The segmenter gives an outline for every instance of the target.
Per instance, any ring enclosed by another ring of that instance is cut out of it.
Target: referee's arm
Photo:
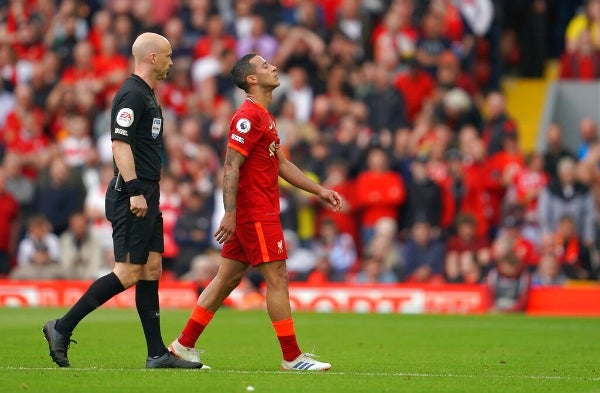
[[[137,178],[137,173],[136,175],[133,153],[129,144],[125,142],[118,140],[113,139],[112,144],[112,150],[114,159],[118,169],[125,182],[127,182],[136,178]]]
[[[132,191],[127,183],[137,178],[132,150],[129,144],[125,142],[117,140],[112,140],[112,146],[113,156],[118,169],[124,180],[130,194],[130,212],[140,218],[145,217],[148,209],[147,202],[144,196],[141,192],[132,195]]]

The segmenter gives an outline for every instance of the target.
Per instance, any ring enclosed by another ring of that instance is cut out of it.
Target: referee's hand
[[[130,210],[132,214],[139,218],[144,218],[146,215],[148,209],[145,197],[142,195],[135,196],[130,196]]]

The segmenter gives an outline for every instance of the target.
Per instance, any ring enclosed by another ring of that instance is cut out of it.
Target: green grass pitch
[[[533,317],[521,315],[420,315],[295,313],[295,323],[299,341],[304,352],[314,350],[324,360],[334,364],[330,372],[316,373],[283,372],[279,370],[280,352],[266,312],[239,312],[221,309],[198,343],[198,348],[204,349],[203,360],[214,369],[206,371],[192,370],[148,370],[144,369],[145,345],[136,310],[98,309],[79,325],[72,337],[79,342],[72,345],[69,353],[72,369],[58,369],[51,361],[40,329],[46,320],[62,315],[63,309],[0,309],[0,392],[79,392],[88,393],[103,392],[215,392],[308,392],[312,393],[385,392],[468,392],[537,393],[600,392],[600,319]],[[189,314],[189,310],[162,310],[162,331],[166,344],[178,335]]]

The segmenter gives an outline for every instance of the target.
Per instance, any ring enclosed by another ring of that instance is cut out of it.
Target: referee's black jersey
[[[153,91],[145,81],[133,73],[122,85],[113,99],[111,114],[111,140],[119,140],[129,144],[133,152],[137,177],[144,180],[159,181],[161,173],[161,165],[163,126],[163,121],[161,109],[157,102]]]

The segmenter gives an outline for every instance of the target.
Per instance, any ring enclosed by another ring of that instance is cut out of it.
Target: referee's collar
[[[150,91],[153,92],[153,89],[148,85],[146,81],[145,81],[138,75],[134,73],[133,73],[129,76],[132,78],[143,85],[146,88]]]

